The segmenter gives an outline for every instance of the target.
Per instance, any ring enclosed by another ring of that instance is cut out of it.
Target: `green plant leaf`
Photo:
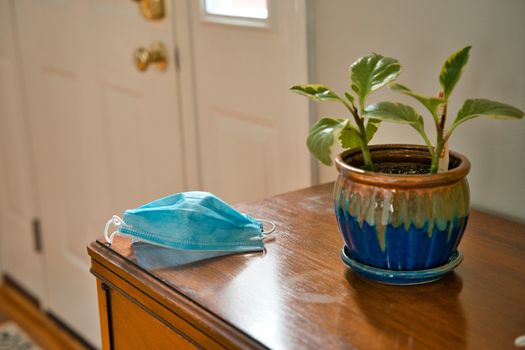
[[[347,123],[347,124],[341,131],[339,135],[339,141],[341,145],[344,149],[355,148],[361,148],[361,139],[360,139],[358,130],[353,126],[352,125]]]
[[[463,104],[450,128],[449,134],[460,124],[470,119],[482,116],[499,119],[520,119],[524,117],[524,112],[517,108],[510,105],[499,102],[486,99],[468,99]]]
[[[445,100],[447,100],[456,84],[460,78],[462,73],[463,69],[467,63],[469,56],[469,52],[472,46],[468,46],[451,55],[446,61],[443,66],[440,75],[439,79],[445,96]]]
[[[400,73],[401,69],[399,62],[395,59],[387,57],[374,53],[374,54],[362,57],[355,61],[350,68],[350,72],[351,88],[358,96],[361,108],[364,108],[367,96],[372,92],[380,88],[386,84],[396,79]]]
[[[365,116],[375,119],[405,124],[413,124],[422,122],[422,117],[410,106],[401,103],[387,102],[380,102],[367,106],[365,109]]]
[[[440,105],[444,102],[442,99],[434,97],[429,97],[420,95],[414,92],[407,87],[403,85],[395,83],[392,83],[390,86],[392,90],[399,92],[412,97],[419,101],[420,103],[424,105],[434,118],[437,122],[438,116],[438,109]]]
[[[387,102],[382,102],[370,105],[365,108],[365,116],[375,119],[397,123],[408,124],[415,128],[423,137],[427,137],[424,134],[424,122],[422,117],[410,106],[399,103]]]
[[[369,119],[367,124],[365,128],[366,137],[367,143],[370,142],[373,137],[378,129],[379,123],[380,125],[381,120],[377,119]]]
[[[358,129],[348,122],[345,127],[341,129],[339,136],[339,141],[341,145],[344,149],[355,148],[362,148],[362,141]],[[367,145],[370,140],[371,140],[378,129],[378,125],[381,121],[377,119],[369,119],[367,124],[365,128],[366,140]]]
[[[297,85],[290,88],[290,90],[301,95],[306,96],[312,100],[317,101],[341,101],[341,98],[338,96],[327,87],[323,85],[319,84],[307,84],[303,85]]]
[[[328,118],[326,117],[321,119],[310,128],[307,140],[307,145],[310,151],[319,161],[328,166],[332,164],[331,151],[332,146],[334,143],[334,135],[341,131],[345,127],[348,122],[348,120],[336,118]]]
[[[354,100],[354,96],[347,92],[345,92],[345,95],[347,99],[352,103],[350,104],[354,104],[355,98]]]

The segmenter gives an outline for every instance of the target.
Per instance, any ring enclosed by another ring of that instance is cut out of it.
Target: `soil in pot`
[[[397,163],[391,162],[384,162],[386,163],[381,163],[376,166],[374,170],[377,172],[387,174],[415,175],[428,174],[430,170],[430,166],[428,165],[410,162],[401,162]]]

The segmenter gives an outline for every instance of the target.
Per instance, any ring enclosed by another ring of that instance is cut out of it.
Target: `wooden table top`
[[[101,242],[90,244],[90,255],[102,255],[108,260],[124,258],[125,264],[141,268],[134,271],[134,277],[147,283],[155,277],[157,289],[169,289],[186,297],[221,320],[233,326],[265,346],[274,349],[489,349],[513,349],[515,338],[525,334],[525,226],[473,210],[460,248],[465,258],[456,270],[437,282],[415,286],[389,286],[363,279],[343,264],[339,255],[343,245],[332,208],[332,183],[269,198],[261,201],[235,206],[254,217],[267,219],[276,223],[276,239],[266,244],[267,253],[241,254],[215,258],[194,263],[170,262],[159,253],[157,263],[123,237],[117,238],[111,248]]]

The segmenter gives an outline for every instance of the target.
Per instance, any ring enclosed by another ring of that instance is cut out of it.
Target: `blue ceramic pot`
[[[449,170],[440,174],[408,175],[396,175],[365,171],[359,168],[363,163],[361,150],[349,150],[338,156],[336,162],[339,173],[334,192],[334,206],[340,231],[345,242],[349,256],[356,261],[371,266],[386,270],[403,271],[430,269],[446,264],[456,251],[468,221],[469,205],[469,189],[466,176],[470,168],[469,160],[457,152],[450,152]],[[430,165],[430,155],[425,147],[410,145],[380,145],[369,147],[374,164],[403,164]]]

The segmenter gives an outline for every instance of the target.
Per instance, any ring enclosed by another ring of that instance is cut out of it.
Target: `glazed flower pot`
[[[361,170],[363,159],[360,150],[353,149],[342,153],[336,159],[336,164],[339,174],[334,191],[334,206],[339,227],[346,246],[343,252],[343,260],[360,265],[357,270],[366,276],[368,272],[400,276],[409,275],[414,276],[414,271],[426,272],[438,270],[449,265],[452,269],[460,263],[462,257],[457,250],[468,220],[469,208],[469,189],[466,176],[470,168],[470,163],[467,158],[456,152],[450,152],[449,171],[436,174],[408,175],[388,174]],[[429,166],[431,159],[427,149],[423,146],[407,145],[379,145],[370,147],[371,156],[376,167],[408,165],[412,167]],[[420,281],[415,273],[415,278],[410,282],[417,283],[425,282],[424,278]],[[447,270],[435,276],[439,278]],[[388,276],[381,282],[388,282]]]

